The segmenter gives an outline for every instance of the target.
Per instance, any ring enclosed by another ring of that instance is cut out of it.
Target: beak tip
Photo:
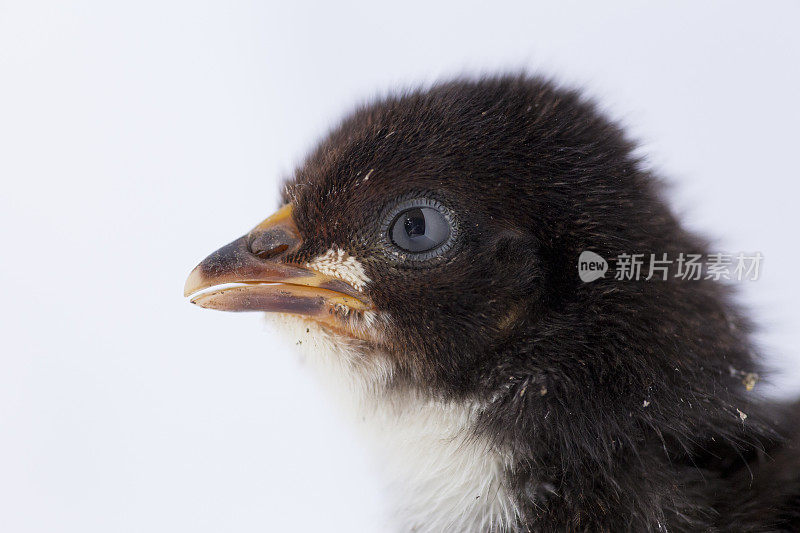
[[[189,297],[195,292],[200,289],[203,282],[203,277],[199,270],[199,266],[193,269],[190,273],[185,283],[183,293],[184,297]]]

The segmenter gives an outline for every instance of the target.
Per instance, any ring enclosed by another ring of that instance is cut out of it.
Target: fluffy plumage
[[[796,428],[798,408],[766,404],[743,381],[743,376],[761,372],[749,325],[724,285],[708,280],[619,281],[610,277],[582,284],[576,269],[579,253],[589,249],[608,259],[623,253],[707,253],[705,242],[683,228],[665,203],[656,179],[639,163],[622,131],[580,95],[542,80],[523,76],[456,81],[380,101],[357,110],[325,139],[285,186],[284,201],[294,205],[293,217],[304,244],[280,260],[293,264],[323,264],[330,275],[355,276],[375,311],[344,313],[358,339],[314,327],[292,326],[293,334],[317,339],[303,345],[351,406],[358,420],[387,453],[405,529],[436,531],[800,531],[800,464]],[[447,254],[417,263],[388,250],[381,224],[394,204],[419,195],[436,200],[454,213],[457,238]]]

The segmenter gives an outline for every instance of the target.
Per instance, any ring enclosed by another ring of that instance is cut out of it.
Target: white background
[[[259,315],[215,313],[192,307],[181,296],[185,276],[201,257],[251,228],[277,206],[277,183],[344,112],[373,95],[450,75],[526,68],[584,88],[641,141],[651,164],[671,182],[673,204],[691,225],[716,238],[717,251],[761,251],[765,257],[761,280],[744,284],[744,300],[764,327],[760,339],[769,362],[779,371],[771,395],[789,396],[800,391],[800,305],[798,301],[798,124],[800,120],[800,7],[794,2],[711,2],[645,6],[637,2],[345,3],[162,1],[0,1],[0,276],[2,280],[0,367],[0,530],[8,532],[211,531],[381,531],[384,503],[359,441],[347,430],[286,347],[265,328]]]

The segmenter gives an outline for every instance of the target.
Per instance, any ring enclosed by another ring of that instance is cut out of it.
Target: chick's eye
[[[435,209],[427,207],[409,209],[399,214],[392,225],[391,232],[392,241],[401,248],[410,252],[421,252],[430,250],[437,247],[448,239],[450,232],[449,224],[442,213]]]
[[[387,227],[387,236],[393,246],[406,253],[406,259],[413,260],[427,259],[442,254],[449,246],[453,238],[453,219],[449,211],[437,202],[429,199],[418,199],[404,202],[398,206]]]

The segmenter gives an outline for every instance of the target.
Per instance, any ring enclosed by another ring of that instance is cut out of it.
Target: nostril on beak
[[[249,249],[252,254],[263,260],[274,260],[286,255],[289,252],[290,246],[295,240],[291,236],[280,230],[273,230],[260,233],[252,237],[249,245]]]
[[[273,259],[283,254],[288,249],[288,245],[280,245],[268,250],[253,250],[253,254],[262,259],[267,260]]]

